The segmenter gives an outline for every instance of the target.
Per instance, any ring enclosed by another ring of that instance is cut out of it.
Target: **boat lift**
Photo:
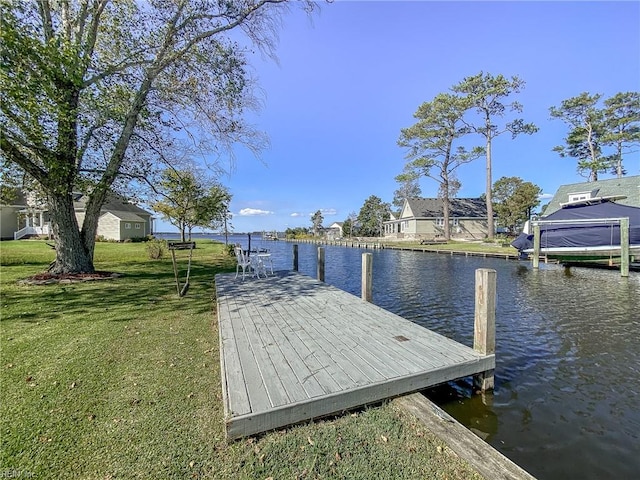
[[[541,249],[541,225],[561,224],[566,225],[595,224],[603,224],[620,225],[620,255],[621,261],[620,268],[622,277],[629,277],[630,254],[629,245],[630,245],[629,236],[629,217],[618,217],[616,218],[582,219],[537,220],[532,222],[534,242],[533,251],[533,269],[539,269],[539,260]]]

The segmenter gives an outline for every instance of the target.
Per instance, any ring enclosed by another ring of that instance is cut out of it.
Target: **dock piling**
[[[324,282],[325,280],[325,247],[318,247],[317,252],[318,252],[317,263],[317,277],[319,281]]]
[[[621,260],[620,269],[622,277],[628,277],[629,275],[630,254],[629,249],[630,238],[629,235],[629,218],[620,218],[620,231],[621,253]]]
[[[532,265],[534,269],[538,269],[539,267],[540,248],[541,232],[539,224],[534,224],[533,228],[534,234],[534,249],[533,254]]]
[[[361,295],[362,299],[368,302],[372,302],[372,253],[362,253],[362,274],[361,291]]]
[[[491,355],[495,353],[495,323],[496,301],[496,282],[497,272],[492,269],[477,269],[475,275],[475,303],[474,326],[474,350],[484,355]],[[494,370],[489,370],[474,376],[474,386],[481,391],[490,390],[494,388]]]
[[[298,271],[298,246],[299,245],[295,244],[293,246],[293,271]]]

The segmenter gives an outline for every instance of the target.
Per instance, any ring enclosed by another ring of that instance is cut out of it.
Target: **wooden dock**
[[[234,274],[219,274],[215,277],[218,311],[223,398],[225,409],[227,437],[233,439],[328,415],[415,391],[452,380],[495,369],[495,355],[482,355],[474,350],[411,322],[341,290],[296,272],[279,272],[274,276],[264,279],[247,278],[243,281]]]

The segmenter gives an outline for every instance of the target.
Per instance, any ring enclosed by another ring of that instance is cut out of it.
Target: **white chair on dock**
[[[236,280],[239,274],[240,268],[242,268],[242,279],[244,280],[247,269],[251,272],[252,266],[249,256],[243,251],[241,247],[236,247],[234,249],[237,261],[236,274]],[[254,276],[254,273],[251,274]]]

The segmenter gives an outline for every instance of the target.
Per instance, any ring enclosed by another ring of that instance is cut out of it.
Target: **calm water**
[[[629,278],[620,278],[619,272],[573,268],[568,273],[560,266],[544,266],[537,272],[524,262],[377,249],[373,254],[373,300],[377,305],[467,345],[473,343],[474,271],[478,268],[496,269],[498,291],[496,329],[496,389],[492,395],[471,395],[470,386],[464,383],[430,392],[431,396],[456,418],[514,461],[540,479],[640,479],[640,274],[632,272]],[[362,249],[326,246],[325,282],[359,296]],[[260,241],[254,237],[251,246],[271,249],[277,269],[292,269],[292,243]],[[299,271],[316,276],[316,245],[299,244]],[[246,247],[246,235],[238,239]]]

